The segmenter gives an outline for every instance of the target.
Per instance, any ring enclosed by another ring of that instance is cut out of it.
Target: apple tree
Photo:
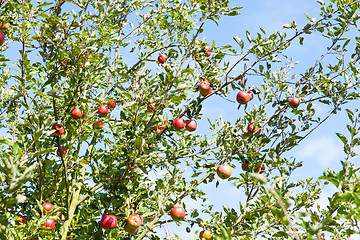
[[[330,237],[340,239],[359,232],[359,172],[352,162],[359,144],[359,112],[352,102],[358,101],[360,38],[356,35],[360,4],[358,0],[342,0],[318,1],[319,17],[307,16],[307,25],[299,26],[295,21],[285,25],[282,31],[269,33],[260,27],[259,33],[244,29],[230,40],[233,45],[223,45],[206,41],[205,22],[219,22],[222,17],[235,17],[247,9],[234,5],[236,1],[174,0],[87,0],[29,1],[1,0],[0,5],[0,120],[1,135],[0,144],[0,239],[168,239],[182,235],[177,230],[184,226],[198,238],[209,239],[304,239]],[[347,113],[348,119],[344,122],[349,132],[336,134],[343,143],[346,156],[339,171],[325,170],[319,179],[290,180],[291,174],[301,169],[302,163],[290,157],[294,147],[301,148],[301,142],[337,113]],[[321,36],[328,49],[313,63],[308,63],[306,71],[299,70],[293,58],[287,54],[290,47],[297,44],[302,47],[312,35]],[[221,204],[212,201],[202,187],[208,185],[218,185],[220,181],[230,181],[245,198],[239,200],[238,207],[216,210],[215,206]],[[212,99],[232,103],[235,121],[207,115],[201,107]],[[328,206],[319,209],[315,206],[323,187],[329,183],[339,189],[330,197]],[[206,203],[198,209],[185,204],[187,198]],[[199,132],[198,124],[210,117],[208,130]],[[317,105],[328,109],[328,115],[319,117]],[[163,231],[172,221],[171,229],[175,236]],[[233,174],[231,169],[242,169],[242,174]]]

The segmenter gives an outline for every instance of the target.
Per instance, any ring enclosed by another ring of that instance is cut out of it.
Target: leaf
[[[342,134],[338,133],[336,133],[336,134],[344,144],[345,145],[347,145],[348,141],[346,137]]]
[[[234,36],[233,38],[237,44],[241,47],[242,50],[244,46],[244,41],[243,43],[242,39],[238,38],[240,37]]]

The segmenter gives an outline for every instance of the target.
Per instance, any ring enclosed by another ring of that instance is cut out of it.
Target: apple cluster
[[[54,229],[55,225],[55,220],[51,218],[52,219],[46,219],[45,221],[41,226],[43,230],[47,231],[51,231]],[[42,209],[43,209],[42,213],[45,215],[52,211],[54,207],[53,206],[51,203],[47,202],[42,204]],[[27,221],[26,217],[21,215],[17,215],[17,219],[15,220],[17,224],[26,224],[27,222]]]

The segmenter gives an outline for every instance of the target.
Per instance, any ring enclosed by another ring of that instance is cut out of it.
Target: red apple
[[[64,129],[63,125],[59,124],[54,124],[51,129],[56,130],[52,135],[56,137],[62,135],[64,133]]]
[[[116,227],[117,225],[117,220],[116,216],[112,215],[106,215],[104,216],[103,216],[100,223],[102,228],[106,230],[112,229]]]
[[[148,147],[150,149],[151,149],[155,146],[153,144],[149,144]]]
[[[226,179],[230,177],[232,173],[232,168],[228,165],[219,165],[217,168],[217,175],[222,179]]]
[[[195,131],[197,127],[197,124],[195,120],[186,120],[186,130],[191,131]]]
[[[211,239],[212,235],[211,231],[206,229],[206,230],[201,231],[199,235],[200,239]]]
[[[131,225],[128,227],[133,228],[138,228],[143,222],[143,218],[137,214],[131,214],[127,219],[127,224]]]
[[[59,149],[58,147],[57,154],[60,158],[61,156],[61,154],[60,149],[61,149],[63,155],[64,157],[67,153],[67,152],[66,148],[62,147],[60,148]]]
[[[94,123],[93,126],[94,129],[99,129],[103,128],[104,124],[102,121],[98,121]]]
[[[76,120],[81,118],[83,114],[81,110],[78,108],[74,108],[70,113],[70,114],[73,119],[77,119]]]
[[[10,24],[8,23],[0,23],[0,29],[2,29],[7,30],[10,26]]]
[[[206,57],[209,57],[211,54],[211,48],[209,46],[205,46],[205,49],[204,47]]]
[[[206,81],[202,81],[199,85],[199,89],[201,97],[202,96],[206,96],[210,94],[211,92],[210,84]]]
[[[104,105],[101,105],[98,109],[98,114],[102,117],[104,117],[108,115],[109,111],[108,107]]]
[[[158,133],[159,133],[165,128],[163,127],[159,127],[159,125],[157,125],[150,128]],[[163,126],[164,125],[165,126],[167,122],[167,120],[164,120]]]
[[[243,171],[247,171],[248,173],[250,164],[248,161],[244,161],[246,162],[242,163],[242,169]]]
[[[300,103],[300,99],[295,97],[288,100],[289,107],[290,106],[292,108],[296,108],[298,107]]]
[[[247,130],[249,134],[259,135],[261,132],[261,130],[258,126],[257,128],[257,123],[255,122],[253,122],[249,124],[247,128]]]
[[[113,110],[116,106],[117,105],[116,101],[111,101],[107,103],[108,108],[111,110]]]
[[[179,130],[185,127],[186,125],[186,123],[184,119],[182,118],[178,118],[174,120],[173,119],[173,123],[172,125],[175,130]]]
[[[15,221],[19,224],[26,224],[27,220],[26,217],[19,215],[16,216],[20,219],[18,219]]]
[[[124,226],[124,230],[128,233],[132,235],[136,233],[138,229],[139,228],[132,228],[130,224],[129,223],[125,223],[127,224]]]
[[[261,173],[265,172],[265,165],[263,164],[259,165],[254,171],[256,173]]]
[[[237,95],[237,102],[240,104],[245,104],[250,101],[251,96],[248,92],[244,91],[240,91]]]
[[[162,55],[161,53],[158,57],[158,62],[161,64],[165,63],[167,59],[167,55],[162,53]]]
[[[175,221],[180,221],[184,219],[185,215],[185,210],[180,206],[175,206],[177,207],[173,207],[170,213],[171,218]]]
[[[148,111],[154,113],[157,109],[158,108],[154,106],[156,105],[148,105],[147,108]]]
[[[53,205],[51,203],[47,202],[47,203],[42,204],[43,209],[43,213],[46,214],[47,212],[52,210],[53,209]]]
[[[3,45],[3,44],[5,40],[5,33],[4,35],[3,31],[0,30],[0,46]]]
[[[42,225],[44,229],[45,230],[50,231],[54,229],[55,225],[55,220],[51,219],[47,219]]]

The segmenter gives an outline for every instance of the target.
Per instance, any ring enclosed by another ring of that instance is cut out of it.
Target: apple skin
[[[44,214],[48,213],[47,212],[52,210],[53,209],[53,205],[51,203],[47,202],[47,203],[42,204]]]
[[[211,239],[212,235],[211,231],[206,229],[207,230],[202,230],[199,235],[200,239]]]
[[[125,231],[130,234],[133,235],[137,232],[138,228],[132,228],[130,224],[129,223],[125,223],[127,224],[124,226],[124,231]]]
[[[4,35],[3,31],[0,30],[0,46],[2,46],[5,40],[5,33]]]
[[[19,224],[26,224],[27,220],[26,217],[19,215],[16,216],[21,219],[19,219],[15,221]]]
[[[164,64],[165,63],[167,59],[167,55],[163,53],[158,56],[158,61],[160,64]]]
[[[106,117],[108,115],[109,111],[108,107],[104,105],[102,105],[98,108],[98,112],[99,116],[104,117]]]
[[[246,92],[250,95],[250,102],[253,98],[253,93],[250,91]]]
[[[7,30],[10,26],[10,24],[8,23],[0,23],[0,29],[2,29]]]
[[[108,108],[111,110],[113,110],[116,106],[117,105],[116,101],[111,101],[107,103]]]
[[[254,171],[256,173],[261,173],[265,172],[265,166],[266,165],[262,164],[261,165],[257,167]]]
[[[245,104],[251,100],[251,98],[250,100],[251,96],[248,92],[244,91],[240,91],[237,95],[237,99],[236,97],[238,103],[241,104]]]
[[[55,220],[51,219],[47,219],[42,225],[44,229],[45,230],[50,231],[54,229],[55,225]]]
[[[140,215],[136,214],[131,214],[127,219],[127,224],[129,224],[129,228],[137,228],[143,223],[143,219]]]
[[[242,170],[248,172],[250,171],[249,165],[251,164],[247,161],[246,160],[243,164],[242,162]]]
[[[290,98],[288,101],[289,106],[292,108],[297,108],[300,104],[300,99],[295,97],[294,98]]]
[[[209,82],[205,81],[202,81],[199,85],[199,87],[200,95],[205,97],[206,96],[210,94],[211,92],[211,90]]]
[[[63,125],[59,124],[54,124],[51,129],[56,130],[52,135],[56,137],[60,136],[60,135],[64,134],[64,130],[65,132]]]
[[[185,210],[180,206],[175,206],[177,207],[173,207],[170,213],[171,218],[175,221],[180,221],[184,219],[186,211],[185,213]]]
[[[175,130],[180,130],[186,126],[186,123],[184,119],[182,118],[178,118],[174,120],[173,121],[172,125]]]
[[[77,120],[81,118],[83,115],[82,111],[78,108],[74,108],[70,113],[70,114],[72,118]]]
[[[67,153],[67,152],[66,148],[62,147],[59,149],[59,147],[57,151],[57,156],[61,157],[61,154],[60,149],[61,149],[63,155],[64,157]]]
[[[98,121],[94,123],[93,126],[94,129],[99,129],[103,128],[104,124],[102,121]]]
[[[252,134],[255,135],[259,135],[261,133],[261,129],[258,127],[256,127],[257,123],[255,122],[253,122],[249,124],[247,128],[248,133],[252,135]]]
[[[101,220],[100,224],[103,229],[108,230],[115,228],[117,225],[117,220],[116,216],[112,215],[104,215]]]
[[[232,173],[232,168],[228,165],[219,165],[217,168],[217,175],[222,179],[226,179],[230,177]]]
[[[195,120],[186,120],[186,130],[191,131],[191,132],[196,130],[197,126],[197,124]]]

